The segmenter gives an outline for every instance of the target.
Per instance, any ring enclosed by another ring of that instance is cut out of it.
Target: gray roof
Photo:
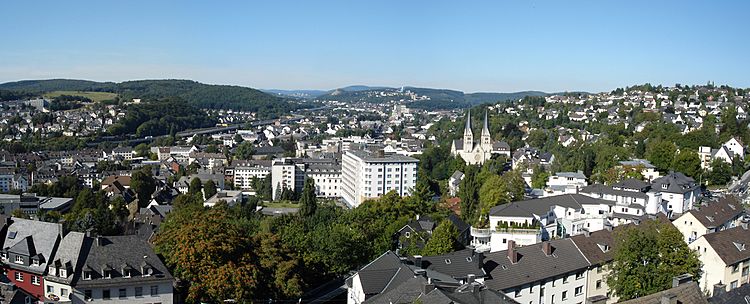
[[[67,278],[62,278],[55,276],[48,275],[47,279],[68,283],[72,282],[76,273],[78,273],[78,267],[83,258],[80,253],[84,244],[85,234],[78,232],[69,232],[61,241],[56,253],[51,264],[66,270],[67,267],[75,271],[67,272]]]
[[[383,254],[361,269],[358,273],[362,286],[363,292],[367,295],[377,294],[382,293],[393,279],[398,276],[398,283],[406,281],[405,274],[412,276],[413,272],[406,266],[402,264],[400,259],[393,251],[388,251]],[[401,275],[398,274],[402,271]]]
[[[556,176],[561,177],[566,177],[582,179],[586,179],[586,177],[581,170],[577,172],[559,172],[555,173]]]
[[[62,226],[61,224],[16,218],[12,218],[12,222],[8,228],[4,243],[4,247],[9,251],[25,255],[41,256],[40,266],[28,266],[11,263],[10,267],[23,269],[36,273],[44,273],[46,269],[47,264],[52,257],[53,251],[57,245],[62,235]]]
[[[621,304],[659,304],[663,303],[662,298],[663,296],[676,298],[676,303],[689,304],[703,304],[708,303],[699,286],[693,281],[681,284],[678,286],[659,292],[630,300],[619,302]],[[743,303],[741,302],[732,302],[735,303]]]
[[[464,175],[461,171],[456,170],[451,176],[451,178],[458,180],[459,180],[463,179]]]
[[[726,304],[747,303],[746,298],[750,293],[750,284],[743,284],[739,287],[731,290],[720,294],[715,294],[710,298],[708,300],[709,303],[714,304]]]
[[[561,206],[578,210],[582,208],[582,205],[612,205],[614,202],[594,198],[579,194],[567,194],[561,195],[514,202],[494,207],[490,209],[490,216],[511,216],[530,217],[533,215],[545,215],[555,206]]]
[[[631,159],[633,160],[625,161],[620,161],[620,164],[624,166],[633,166],[631,167],[642,166],[648,169],[655,169],[656,167],[651,164],[648,160],[642,159]]]
[[[569,273],[585,270],[590,265],[585,258],[569,238],[549,241],[553,249],[552,254],[547,256],[542,249],[543,242],[522,247],[515,248],[519,255],[518,262],[514,264],[509,260],[507,250],[485,254],[484,270],[489,274],[490,278],[485,279],[485,285],[489,288],[499,291],[521,286],[529,283]]]
[[[625,179],[618,182],[612,185],[613,188],[630,189],[641,191],[650,187],[651,186],[647,183],[640,180],[629,178],[630,179]]]
[[[172,281],[173,277],[147,242],[134,235],[127,236],[109,236],[96,238],[87,247],[88,253],[82,266],[84,271],[92,271],[92,279],[79,279],[75,288],[117,286],[123,284]],[[104,269],[112,269],[112,279],[102,278]],[[123,268],[131,268],[131,278],[123,277]],[[143,276],[145,267],[149,267],[154,271],[150,276]]]
[[[396,154],[387,154],[380,156],[375,153],[365,150],[351,150],[346,152],[352,154],[366,162],[386,163],[395,162],[403,162],[416,163],[420,161],[415,158],[407,156]]]
[[[697,187],[694,179],[686,176],[682,173],[678,172],[670,172],[670,173],[662,177],[655,179],[652,183],[651,191],[673,193],[677,193],[682,194],[691,191]],[[666,188],[663,186],[666,185]]]
[[[484,257],[482,253],[476,253],[471,249],[465,249],[441,255],[435,256],[428,256],[422,257],[422,268],[448,275],[455,279],[466,278],[470,273],[478,277],[482,277],[486,274],[482,268],[482,264]],[[411,259],[413,262],[414,258]]]

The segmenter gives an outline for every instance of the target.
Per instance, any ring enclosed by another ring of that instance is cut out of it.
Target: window
[[[739,270],[739,264],[734,264],[736,265],[732,265],[732,273],[737,273]]]
[[[129,269],[124,269],[123,272],[123,277],[128,278],[132,277],[131,276],[131,270]]]
[[[127,296],[127,292],[125,288],[120,288],[119,291],[119,298],[122,299],[126,298]]]
[[[578,286],[580,287],[576,287],[575,290],[575,295],[578,296],[582,294],[582,286]]]
[[[567,275],[563,277],[563,284],[567,283],[568,281],[568,276]]]
[[[32,263],[34,266],[39,266],[40,264],[38,259],[34,259],[33,258]]]
[[[61,288],[61,296],[64,297],[68,297],[68,290],[65,288]]]
[[[106,300],[107,300],[111,299],[110,292],[110,290],[108,289],[104,289],[102,292],[102,298]]]
[[[15,263],[23,264],[23,257],[21,256],[16,256],[15,259]]]
[[[410,232],[406,231],[408,232],[405,232],[405,236],[406,238],[410,238]]]
[[[521,289],[517,289],[516,291],[515,289],[515,295],[513,295],[517,298],[520,297],[521,293]]]
[[[143,293],[143,288],[141,287],[135,287],[135,297],[142,297]]]
[[[750,266],[745,266],[744,268],[743,266],[742,272],[742,276],[748,276],[749,273],[750,275]]]
[[[597,266],[596,271],[597,273],[601,273],[602,271],[602,266]]]
[[[150,289],[150,295],[153,296],[158,296],[159,291],[158,290],[158,286],[151,286]]]
[[[90,271],[84,271],[83,278],[85,280],[91,280],[92,276],[92,272]]]
[[[582,279],[584,277],[584,273],[582,272],[578,272],[580,273],[576,273],[576,277],[577,281],[578,279]]]
[[[84,292],[84,296],[85,300],[90,301],[92,300],[92,290],[85,290]]]
[[[54,293],[54,287],[50,285],[47,285],[47,289],[46,287],[47,293]]]
[[[23,274],[19,272],[15,272],[15,280],[19,282],[23,282],[24,280]]]
[[[561,298],[563,299],[561,300],[566,300],[567,298],[567,291],[563,291],[562,294]]]
[[[60,269],[59,276],[63,278],[67,277],[66,272],[66,270],[64,269]]]
[[[553,295],[555,294],[551,295],[551,303],[554,304],[555,302],[555,295]]]
[[[32,275],[31,277],[31,281],[33,285],[40,285],[40,280],[39,276]]]
[[[730,285],[730,290],[737,288],[738,284],[738,281],[736,280],[734,281],[732,281]]]
[[[597,280],[596,283],[596,287],[597,291],[599,289],[601,289],[602,285],[602,280]]]

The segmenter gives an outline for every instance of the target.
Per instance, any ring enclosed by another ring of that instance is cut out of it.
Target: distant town
[[[750,90],[714,84],[668,86],[641,84],[599,93],[575,92],[462,93],[457,91],[409,87],[393,88],[359,86],[325,91],[269,91],[168,80],[115,83],[43,80],[0,84],[0,235],[2,246],[1,303],[511,303],[515,304],[706,303],[744,303],[750,299],[750,261],[748,145],[750,138]]]

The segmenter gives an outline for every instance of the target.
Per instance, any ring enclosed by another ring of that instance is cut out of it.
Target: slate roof
[[[582,205],[598,205],[600,204],[611,205],[615,202],[594,198],[579,194],[566,194],[561,195],[514,202],[494,207],[490,209],[490,216],[510,216],[529,217],[533,215],[544,215],[548,213],[553,206],[561,206],[578,210],[582,208]]]
[[[463,179],[464,175],[461,171],[456,170],[451,176],[452,179],[459,180]]]
[[[422,294],[423,286],[427,284],[427,279],[421,276],[413,276],[413,275],[405,281],[393,286],[389,291],[376,295],[368,299],[363,303],[380,304],[403,303],[411,303]],[[426,303],[432,303],[431,301]]]
[[[613,260],[613,252],[612,248],[614,243],[613,231],[604,229],[598,231],[592,232],[587,236],[582,234],[571,237],[571,239],[591,265],[603,265]]]
[[[23,219],[14,217],[9,227],[3,244],[8,251],[18,253],[25,255],[39,255],[41,258],[39,266],[28,266],[10,263],[8,267],[21,269],[40,274],[45,272],[48,263],[52,257],[54,248],[57,246],[62,234],[62,224],[50,223],[39,221]]]
[[[460,234],[465,231],[469,229],[470,229],[470,225],[469,225],[461,219],[455,213],[451,213],[446,220],[450,220],[457,229],[457,230]]]
[[[662,304],[662,296],[666,295],[676,297],[677,303],[686,304],[704,304],[708,303],[703,294],[699,286],[695,282],[691,281],[691,282],[680,284],[679,286],[649,295],[627,301],[617,302],[620,304]]]
[[[743,214],[744,213],[744,209],[741,203],[734,197],[730,196],[731,197],[726,197],[714,202],[710,202],[706,205],[702,205],[687,212],[694,216],[701,224],[708,228],[720,226],[730,220]]]
[[[739,287],[723,293],[721,294],[715,294],[710,298],[708,299],[708,303],[715,304],[727,304],[748,303],[750,300],[750,284],[744,284]]]
[[[519,255],[518,262],[513,265],[507,255],[507,250],[485,254],[484,269],[490,277],[485,280],[485,285],[489,288],[500,291],[548,278],[574,272],[584,270],[590,265],[571,239],[559,239],[550,241],[553,250],[551,255],[547,256],[542,250],[543,243],[539,243],[522,247],[514,248]]]
[[[631,159],[633,160],[625,161],[620,161],[620,164],[624,166],[633,166],[631,167],[642,166],[648,169],[655,169],[656,167],[651,164],[648,160],[642,159]]]
[[[76,232],[69,232],[61,241],[56,253],[51,264],[64,269],[69,265],[72,271],[66,273],[68,277],[62,278],[48,274],[47,279],[51,279],[51,280],[65,283],[69,283],[73,280],[79,265],[83,258],[81,255],[81,250],[86,239],[84,233]]]
[[[503,141],[498,141],[500,142],[494,142],[493,145],[493,149],[502,151],[503,150],[510,150],[510,146],[507,142]]]
[[[697,186],[694,179],[686,176],[682,173],[678,172],[672,172],[662,177],[655,179],[652,183],[651,191],[654,191],[672,193],[677,193],[681,194],[692,190]],[[662,187],[666,184],[666,188]]]
[[[485,257],[480,253],[476,253],[471,249],[465,249],[441,255],[433,256],[426,256],[422,257],[422,268],[445,274],[455,279],[466,278],[470,273],[478,277],[482,277],[486,274],[482,267],[482,263]],[[414,258],[413,257],[409,259],[413,262]]]
[[[83,272],[92,271],[92,279],[79,279],[75,288],[118,286],[123,283],[128,284],[171,281],[173,277],[147,242],[134,235],[127,236],[106,236],[93,239],[84,251],[88,250],[82,266]],[[131,278],[123,277],[122,268],[127,267],[132,268]],[[104,269],[112,269],[112,276],[109,280],[102,278]],[[148,276],[143,276],[143,267],[150,267],[154,272]]]
[[[379,257],[374,260],[369,264],[363,267],[358,273],[363,291],[366,295],[370,295],[382,293],[394,279],[399,284],[394,284],[393,287],[410,279],[405,275],[413,276],[413,272],[406,266],[402,264],[400,259],[393,251],[387,251]]]
[[[647,183],[637,179],[629,178],[620,181],[612,185],[612,188],[630,189],[635,190],[642,191],[650,187],[651,186]]]
[[[703,235],[706,240],[724,262],[727,266],[750,258],[750,232],[745,228],[741,226]]]

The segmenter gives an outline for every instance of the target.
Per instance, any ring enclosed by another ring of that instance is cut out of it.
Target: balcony
[[[500,233],[521,234],[529,234],[533,235],[541,233],[539,228],[512,228],[508,227],[504,228],[499,227],[495,230]]]
[[[491,236],[492,230],[488,228],[475,228],[472,226],[470,230],[471,236],[477,238],[490,238]]]

